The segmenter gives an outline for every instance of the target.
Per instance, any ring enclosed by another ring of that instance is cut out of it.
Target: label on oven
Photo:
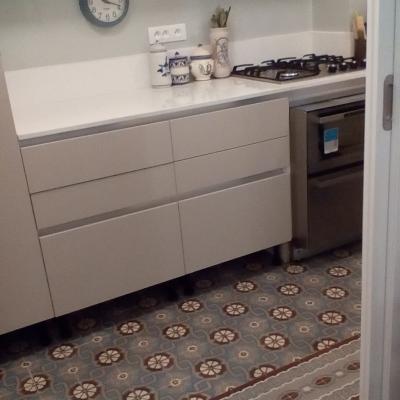
[[[323,134],[324,142],[324,154],[330,154],[338,151],[339,149],[339,128],[328,128],[330,129],[325,129]]]

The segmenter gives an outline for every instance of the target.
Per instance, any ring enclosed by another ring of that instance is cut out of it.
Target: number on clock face
[[[93,23],[100,26],[111,26],[115,25],[121,21],[125,16],[128,10],[129,4],[129,0],[80,0],[80,7],[83,13],[88,20]]]

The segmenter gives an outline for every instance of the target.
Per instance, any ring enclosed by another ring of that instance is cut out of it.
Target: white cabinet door
[[[251,183],[182,201],[179,204],[181,220],[186,269],[188,273],[276,245],[290,241],[292,233],[291,222],[290,174],[284,174]]]
[[[289,108],[288,99],[284,98],[275,100],[233,108],[171,120],[171,131],[175,161],[212,153],[273,139],[289,136]]]
[[[47,228],[106,214],[120,210],[125,210],[128,214],[141,209],[150,208],[156,205],[171,202],[176,195],[176,186],[173,165],[170,164],[105,178],[66,187],[38,193],[32,195],[32,202],[39,231]]]
[[[215,187],[249,177],[285,168],[290,166],[289,137],[284,137],[250,145],[184,160],[175,163],[175,168],[177,188],[179,194],[184,194]]]
[[[184,275],[184,269],[178,207],[176,203],[167,205],[85,226],[60,233],[42,237],[41,241],[55,310],[57,316],[86,307]]]
[[[34,193],[84,182],[168,163],[172,162],[172,148],[169,121],[101,133],[36,145],[22,148],[22,154],[27,176],[30,192]]]

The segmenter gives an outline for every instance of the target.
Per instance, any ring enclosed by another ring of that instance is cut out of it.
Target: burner
[[[260,63],[260,65],[246,64],[235,66],[233,70],[232,75],[243,77],[250,79],[267,80],[280,83],[298,79],[302,79],[315,77],[321,73],[328,74],[342,73],[347,71],[365,68],[366,64],[366,60],[359,62],[353,58],[346,58],[342,56],[308,54],[299,59],[293,57],[283,58],[276,60],[267,60]]]

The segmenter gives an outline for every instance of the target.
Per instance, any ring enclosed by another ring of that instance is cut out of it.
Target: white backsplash
[[[134,55],[74,63],[32,68],[27,74],[25,70],[7,71],[7,80],[9,85],[18,82],[12,89],[14,93],[22,90],[29,95],[28,104],[33,99],[40,102],[49,98],[62,100],[67,98],[72,99],[78,97],[82,90],[94,97],[100,94],[131,91],[135,89],[149,87],[150,83],[148,67],[148,53],[142,53]],[[351,33],[343,32],[321,32],[307,31],[298,33],[263,37],[234,42],[230,42],[230,53],[232,65],[248,63],[257,63],[268,59],[294,56],[299,57],[307,53],[340,54],[349,57],[352,53],[353,42]],[[190,55],[192,48],[181,48],[176,50],[182,54]],[[41,89],[37,91],[37,82],[42,82]],[[23,93],[17,93],[19,98],[24,98]],[[57,93],[53,93],[55,87],[57,87]]]

